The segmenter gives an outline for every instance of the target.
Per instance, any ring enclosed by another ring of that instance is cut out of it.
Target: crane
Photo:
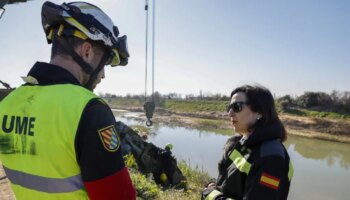
[[[153,7],[152,12],[153,10],[152,23],[152,29],[153,27],[152,34],[152,96],[151,100],[147,100],[147,86],[148,80],[147,76],[148,70],[148,20],[148,14],[149,10],[148,7],[149,3],[148,0],[145,0],[146,21],[146,31],[145,60],[145,95],[144,108],[147,119],[146,124],[147,126],[151,126],[153,124],[152,120],[153,114],[155,110],[154,87],[154,72],[155,42],[155,0],[153,0]]]

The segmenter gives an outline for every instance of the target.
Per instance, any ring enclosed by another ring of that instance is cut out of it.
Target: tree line
[[[338,92],[340,91],[332,91],[331,93],[319,92],[306,92],[299,96],[294,97],[290,95],[286,95],[278,98],[276,98],[276,103],[280,106],[282,110],[287,110],[295,107],[308,109],[320,111],[327,111],[345,113],[350,113],[350,91]]]
[[[277,105],[282,111],[295,108],[302,108],[320,111],[328,111],[344,113],[350,113],[350,91],[335,91],[335,90],[330,93],[320,92],[312,92],[308,91],[298,96],[286,95],[278,97],[275,96],[275,100]],[[184,95],[179,93],[173,92],[165,94],[162,94],[156,91],[153,96],[148,95],[146,99],[149,100],[153,100],[158,105],[162,105],[165,100],[173,99],[176,100],[195,100],[218,101],[229,101],[230,97],[229,96],[217,93],[218,94],[213,94],[208,92],[204,93],[200,92],[199,94],[188,94]],[[141,102],[145,100],[145,94],[137,94],[117,95],[109,93],[100,93],[99,95],[104,98],[111,99],[109,98],[132,99],[139,99]]]

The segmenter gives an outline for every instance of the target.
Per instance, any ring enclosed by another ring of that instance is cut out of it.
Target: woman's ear
[[[256,119],[259,120],[262,118],[262,115],[259,113],[256,114]]]

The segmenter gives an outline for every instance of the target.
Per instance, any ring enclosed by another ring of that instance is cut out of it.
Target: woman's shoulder
[[[224,152],[225,156],[230,150],[232,150],[233,147],[241,140],[242,136],[238,134],[235,135],[231,137],[227,140],[225,145],[224,148]]]
[[[261,158],[269,156],[279,156],[283,158],[285,158],[286,154],[287,153],[283,144],[282,144],[280,139],[273,139],[275,140],[270,140],[265,142],[260,145],[260,156]]]

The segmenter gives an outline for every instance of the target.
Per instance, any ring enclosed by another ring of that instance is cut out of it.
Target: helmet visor
[[[113,67],[118,66],[120,63],[120,59],[118,50],[115,48],[112,49],[112,54],[110,59],[108,61],[106,65],[111,65]]]
[[[127,37],[125,36],[123,36],[118,38],[117,44],[113,46],[112,51],[113,56],[111,58],[110,62],[107,63],[107,65],[111,65],[112,67],[117,66],[126,66],[128,63],[128,59],[130,55],[129,56],[127,41]]]

